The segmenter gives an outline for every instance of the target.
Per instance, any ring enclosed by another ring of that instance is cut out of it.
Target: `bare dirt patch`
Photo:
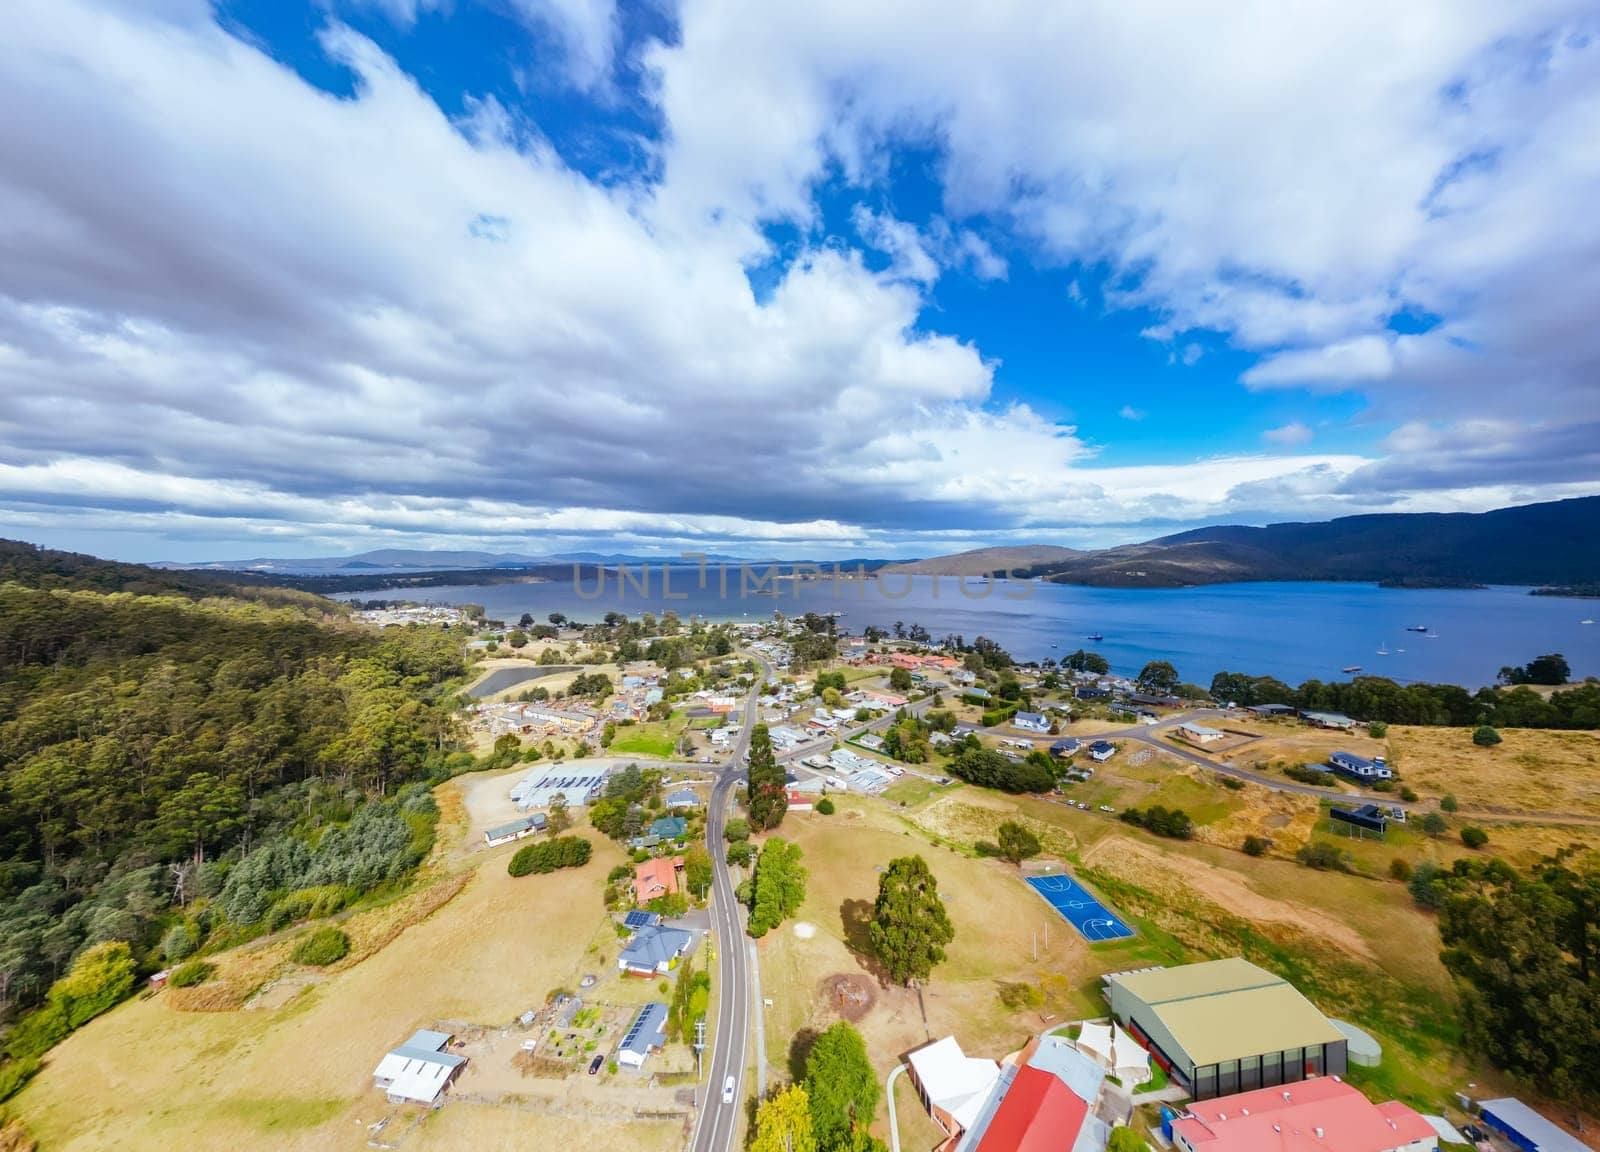
[[[1256,922],[1284,925],[1317,935],[1356,955],[1375,960],[1376,956],[1369,942],[1346,923],[1317,909],[1272,898],[1255,891],[1244,879],[1215,866],[1187,857],[1181,870],[1157,850],[1123,836],[1109,836],[1084,855],[1085,863],[1163,895],[1186,887],[1232,913]]]
[[[840,973],[827,977],[819,984],[819,993],[824,1003],[841,1018],[852,1023],[859,1023],[872,1009],[876,1001],[873,982],[859,974]]]

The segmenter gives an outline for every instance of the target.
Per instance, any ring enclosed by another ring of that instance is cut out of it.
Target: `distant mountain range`
[[[1439,585],[1505,584],[1528,585],[1565,584],[1595,580],[1600,574],[1600,496],[1471,513],[1413,513],[1349,516],[1322,522],[1273,524],[1263,527],[1228,525],[1202,528],[1131,545],[1095,551],[1048,548],[1052,554],[1031,562],[1024,559],[1032,548],[995,548],[889,565],[882,571],[958,575],[1009,572],[1063,583],[1113,587],[1168,587],[1248,581],[1365,581]]]
[[[1019,569],[1044,570],[1073,563],[1091,553],[1054,545],[1025,545],[982,548],[933,558],[890,564],[882,571],[899,574],[921,574],[967,576],[980,576]]]
[[[578,552],[537,555],[467,551],[401,549],[378,549],[349,556],[290,558],[271,558],[194,562],[159,562],[150,566],[166,569],[221,571],[293,575],[392,573],[452,570],[515,569],[563,564],[628,564],[699,563],[675,557],[649,557],[618,553]],[[706,562],[741,562],[733,556],[710,555]]]

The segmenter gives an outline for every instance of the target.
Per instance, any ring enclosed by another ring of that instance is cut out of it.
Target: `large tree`
[[[1468,1041],[1498,1067],[1576,1105],[1600,1106],[1600,1087],[1592,1073],[1600,1063],[1600,866],[1553,857],[1525,876],[1499,861],[1457,861],[1449,879],[1434,880],[1446,889],[1439,920],[1443,961],[1460,991]]]
[[[806,1059],[804,1085],[809,1096],[814,1132],[819,1146],[824,1149],[836,1149],[847,1144],[852,1131],[858,1125],[863,1129],[872,1121],[879,1094],[879,1085],[862,1036],[851,1024],[841,1021],[832,1025],[817,1038]]]
[[[1137,679],[1137,685],[1143,692],[1155,694],[1170,694],[1175,690],[1180,682],[1179,673],[1169,661],[1159,660],[1147,663],[1140,672]]]
[[[944,945],[954,939],[954,930],[938,892],[937,882],[921,855],[893,859],[880,879],[879,889],[869,930],[869,938],[874,952],[888,977],[903,984],[926,980],[934,967],[945,959]]]
[[[1041,850],[1041,844],[1036,835],[1027,827],[1012,821],[1007,821],[1000,825],[997,832],[997,841],[1002,856],[1013,864],[1020,864],[1022,860],[1038,855]]]
[[[786,812],[787,798],[785,790],[786,772],[776,761],[767,724],[757,724],[752,730],[748,753],[747,804],[751,826],[759,831],[780,826]]]
[[[755,868],[752,902],[748,931],[754,937],[759,938],[772,928],[796,913],[804,899],[807,871],[801,864],[801,848],[779,837],[772,837],[764,846]]]
[[[793,1085],[779,1092],[760,1105],[756,1114],[750,1152],[818,1152],[818,1144],[814,1134],[808,1096],[804,1088],[798,1085]]]

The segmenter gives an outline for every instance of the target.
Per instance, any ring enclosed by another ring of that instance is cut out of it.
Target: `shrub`
[[[814,810],[818,813],[824,815],[831,815],[835,813],[836,807],[831,798],[824,796],[815,803]]]
[[[1446,793],[1440,799],[1439,806],[1442,811],[1453,813],[1459,809],[1459,804],[1453,793]]]
[[[1220,778],[1221,784],[1229,790],[1236,791],[1242,790],[1245,786],[1245,782],[1239,778],[1228,776],[1224,776]]]
[[[1416,803],[1419,799],[1419,794],[1412,788],[1408,786],[1402,786],[1399,792],[1401,799],[1408,803]]]
[[[587,839],[577,836],[565,836],[526,845],[515,853],[508,863],[508,873],[515,878],[534,873],[547,873],[564,868],[581,867],[589,861],[592,855],[592,845]]]
[[[1349,858],[1336,845],[1326,842],[1316,842],[1304,846],[1297,852],[1297,859],[1305,866],[1319,870],[1348,872],[1352,870]]]
[[[1443,884],[1439,883],[1445,875],[1444,870],[1432,862],[1424,861],[1416,866],[1408,882],[1408,888],[1414,902],[1421,907],[1435,909],[1441,906],[1445,898],[1446,892]]]
[[[728,819],[724,827],[724,836],[727,841],[732,842],[749,840],[750,832],[748,821],[742,818]]]
[[[170,963],[180,962],[193,953],[198,945],[195,931],[186,923],[180,923],[172,926],[162,938],[161,947],[162,956]]]
[[[1473,729],[1472,740],[1475,745],[1482,747],[1492,747],[1501,743],[1502,739],[1498,731],[1491,726],[1485,724]]]
[[[729,845],[726,854],[726,860],[729,865],[745,867],[749,865],[755,853],[754,846],[748,841],[739,841]]]
[[[195,986],[203,983],[211,977],[215,970],[213,965],[205,961],[193,960],[180,965],[171,971],[167,981],[172,987],[183,988]]]
[[[1392,878],[1404,882],[1409,881],[1413,875],[1413,868],[1408,860],[1398,857],[1391,861],[1389,872]]]
[[[1488,843],[1489,837],[1483,829],[1475,826],[1465,826],[1459,831],[1460,838],[1464,845],[1473,849],[1480,849]]]
[[[1420,825],[1422,831],[1430,837],[1436,838],[1444,833],[1447,829],[1447,823],[1439,813],[1429,812],[1423,818]]]
[[[112,1007],[132,991],[137,969],[128,943],[116,941],[96,945],[79,954],[67,975],[53,984],[49,993],[50,1003],[60,1006],[69,1029],[75,1029]]]
[[[1270,845],[1270,841],[1265,838],[1254,835],[1246,835],[1241,848],[1248,856],[1259,857],[1264,855]]]
[[[1373,721],[1368,724],[1367,729],[1369,737],[1376,739],[1382,739],[1386,737],[1387,733],[1387,724],[1382,721]]]
[[[36,1056],[27,1058],[13,1059],[0,1066],[0,1102],[7,1100],[24,1086],[41,1068],[41,1062]]]
[[[1187,813],[1179,808],[1170,810],[1157,804],[1146,809],[1126,808],[1119,814],[1119,819],[1127,823],[1142,827],[1158,835],[1178,839],[1190,839],[1193,834],[1193,821]]]
[[[1330,781],[1330,773],[1307,765],[1297,764],[1289,764],[1283,768],[1284,774],[1291,779],[1306,784],[1327,786]]]
[[[344,958],[349,953],[349,940],[345,933],[331,925],[316,929],[302,938],[293,951],[291,958],[294,963],[310,966],[327,966]]]

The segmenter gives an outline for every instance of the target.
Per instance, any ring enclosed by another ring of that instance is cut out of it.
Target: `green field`
[[[671,714],[668,720],[664,721],[617,727],[612,742],[607,750],[610,754],[623,755],[638,755],[667,758],[672,756],[678,741],[687,725],[685,714],[680,710]]]

